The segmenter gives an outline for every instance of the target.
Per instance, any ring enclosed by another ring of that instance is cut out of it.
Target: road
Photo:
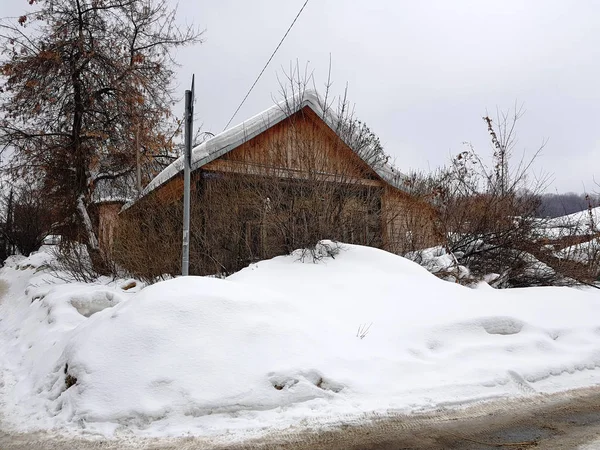
[[[586,444],[585,450],[593,450],[597,446],[590,443],[600,438],[600,387],[595,387],[551,395],[545,395],[513,400],[503,400],[456,409],[441,410],[427,414],[397,415],[386,417],[372,417],[353,424],[341,424],[336,428],[318,432],[300,429],[241,443],[216,444],[208,439],[190,437],[178,439],[138,439],[130,437],[113,440],[85,440],[81,438],[68,438],[41,433],[21,434],[17,435],[0,432],[0,450],[28,450],[33,448],[43,450],[140,449],[189,450],[193,449],[238,450],[317,450],[378,450],[423,449],[440,450],[447,449],[468,450],[517,449],[573,450]]]

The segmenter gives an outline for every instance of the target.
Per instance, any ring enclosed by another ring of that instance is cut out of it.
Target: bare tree
[[[470,276],[453,277],[468,283],[483,279],[498,287],[545,285],[591,284],[598,276],[597,235],[587,227],[584,234],[579,223],[561,223],[538,216],[541,195],[548,181],[548,176],[532,177],[532,165],[543,149],[545,141],[530,158],[522,157],[515,165],[513,152],[517,141],[517,125],[524,112],[520,107],[511,112],[499,112],[496,119],[485,116],[484,121],[488,130],[492,146],[491,169],[486,166],[481,155],[468,142],[465,150],[454,157],[449,165],[431,174],[414,174],[406,178],[405,185],[415,195],[437,206],[439,234],[444,237],[445,251],[454,259],[454,266],[440,270],[438,274],[444,278],[461,267],[469,268]],[[593,225],[592,198],[587,196],[589,223]],[[419,260],[419,253],[413,253],[413,257]]]
[[[32,173],[41,178],[46,194],[54,199],[58,215],[66,223],[71,223],[86,246],[97,270],[104,271],[103,262],[89,210],[95,187],[101,181],[114,180],[131,173],[136,165],[136,153],[139,147],[147,160],[172,151],[171,135],[176,125],[169,125],[170,108],[174,101],[170,86],[173,75],[172,49],[200,41],[200,35],[193,27],[181,29],[175,23],[175,12],[166,0],[40,0],[28,2],[39,7],[13,24],[6,19],[2,25],[0,39],[3,57],[0,63],[0,73],[5,79],[0,107],[0,147],[11,156],[5,169],[16,179]]]
[[[531,180],[531,167],[544,148],[545,142],[528,158],[523,157],[513,165],[517,125],[524,112],[516,106],[512,112],[498,112],[496,120],[487,116],[483,118],[489,133],[492,146],[491,169],[484,163],[482,156],[467,142],[465,150],[454,157],[448,166],[426,176],[415,175],[407,179],[408,188],[417,195],[427,198],[438,207],[439,215],[438,225],[448,253],[454,256],[457,265],[467,266],[475,277],[496,273],[495,286],[503,287],[552,283],[557,277],[553,270],[546,271],[536,258],[540,245],[536,243],[540,237],[540,220],[535,216],[539,205],[539,195],[544,189],[548,179],[544,176]]]
[[[47,199],[36,184],[20,183],[9,187],[0,197],[5,215],[5,220],[0,227],[0,231],[9,247],[6,257],[15,250],[21,254],[27,256],[34,251],[39,249],[45,238],[52,232],[53,218],[52,209]]]

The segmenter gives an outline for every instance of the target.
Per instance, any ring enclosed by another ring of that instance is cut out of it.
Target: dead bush
[[[496,287],[520,287],[524,286],[590,284],[597,278],[597,258],[592,255],[584,262],[556,254],[556,249],[549,245],[555,241],[548,236],[549,220],[537,217],[540,203],[540,193],[545,189],[547,177],[531,177],[531,166],[542,150],[543,144],[529,160],[522,159],[515,167],[510,164],[516,140],[516,125],[523,112],[516,108],[513,113],[499,113],[497,119],[483,117],[491,139],[493,152],[490,169],[471,145],[466,143],[467,149],[452,159],[451,164],[430,175],[414,174],[406,179],[407,188],[416,196],[428,200],[437,207],[439,214],[436,223],[447,253],[453,256],[457,266],[467,267],[471,275],[464,279],[471,283],[473,279],[488,280]],[[561,230],[561,239],[574,243],[582,237],[578,224],[565,224]]]

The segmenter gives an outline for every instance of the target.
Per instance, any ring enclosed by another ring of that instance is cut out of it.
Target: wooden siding
[[[340,231],[339,239],[346,238],[351,242],[375,246],[397,254],[438,244],[435,226],[436,212],[431,206],[388,184],[350,148],[308,106],[300,111],[266,130],[230,152],[192,172],[193,210],[192,226],[196,235],[215,236],[222,240],[211,245],[219,251],[209,256],[214,260],[227,261],[227,249],[236,243],[243,242],[253,257],[269,258],[276,255],[270,253],[282,247],[280,230],[273,229],[279,218],[265,215],[265,204],[256,205],[257,199],[245,198],[249,193],[235,188],[231,192],[219,181],[229,174],[241,180],[253,179],[266,181],[272,178],[279,181],[278,188],[281,195],[282,183],[316,185],[323,186],[323,182],[346,186],[341,191],[348,202],[343,213],[352,216],[350,221],[360,227]],[[177,204],[183,197],[183,174],[181,173],[133,205],[124,213],[131,218],[143,204]],[[376,192],[376,206],[351,199],[358,192]],[[110,213],[104,220],[106,224],[114,222],[114,212],[106,210]],[[296,208],[302,208],[302,198],[297,197]],[[112,231],[102,233],[111,241]],[[230,225],[223,217],[236,218]],[[231,258],[239,258],[239,254],[232,254]],[[269,201],[276,198],[269,193]],[[217,191],[220,195],[218,202],[216,195]],[[279,203],[286,203],[281,197]],[[217,264],[213,270],[220,270]]]
[[[335,181],[352,183],[362,179],[362,184],[382,185],[382,182],[372,169],[363,161],[309,108],[305,108],[216,160],[203,166],[203,170],[242,172],[281,177],[306,178],[333,176],[339,178]]]
[[[382,200],[382,215],[383,245],[384,249],[393,253],[400,254],[437,245],[442,241],[436,227],[437,213],[433,207],[424,201],[418,200],[407,194],[390,186],[386,188]]]
[[[122,207],[122,203],[118,202],[112,202],[108,203],[103,203],[98,205],[98,234],[100,249],[107,254],[110,254],[114,238],[114,234],[119,218],[119,212]]]

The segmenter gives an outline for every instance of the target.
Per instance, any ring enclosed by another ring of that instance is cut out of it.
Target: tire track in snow
[[[533,394],[538,393],[523,377],[513,370],[508,370],[508,374],[510,378],[517,386],[520,391],[526,394]]]

